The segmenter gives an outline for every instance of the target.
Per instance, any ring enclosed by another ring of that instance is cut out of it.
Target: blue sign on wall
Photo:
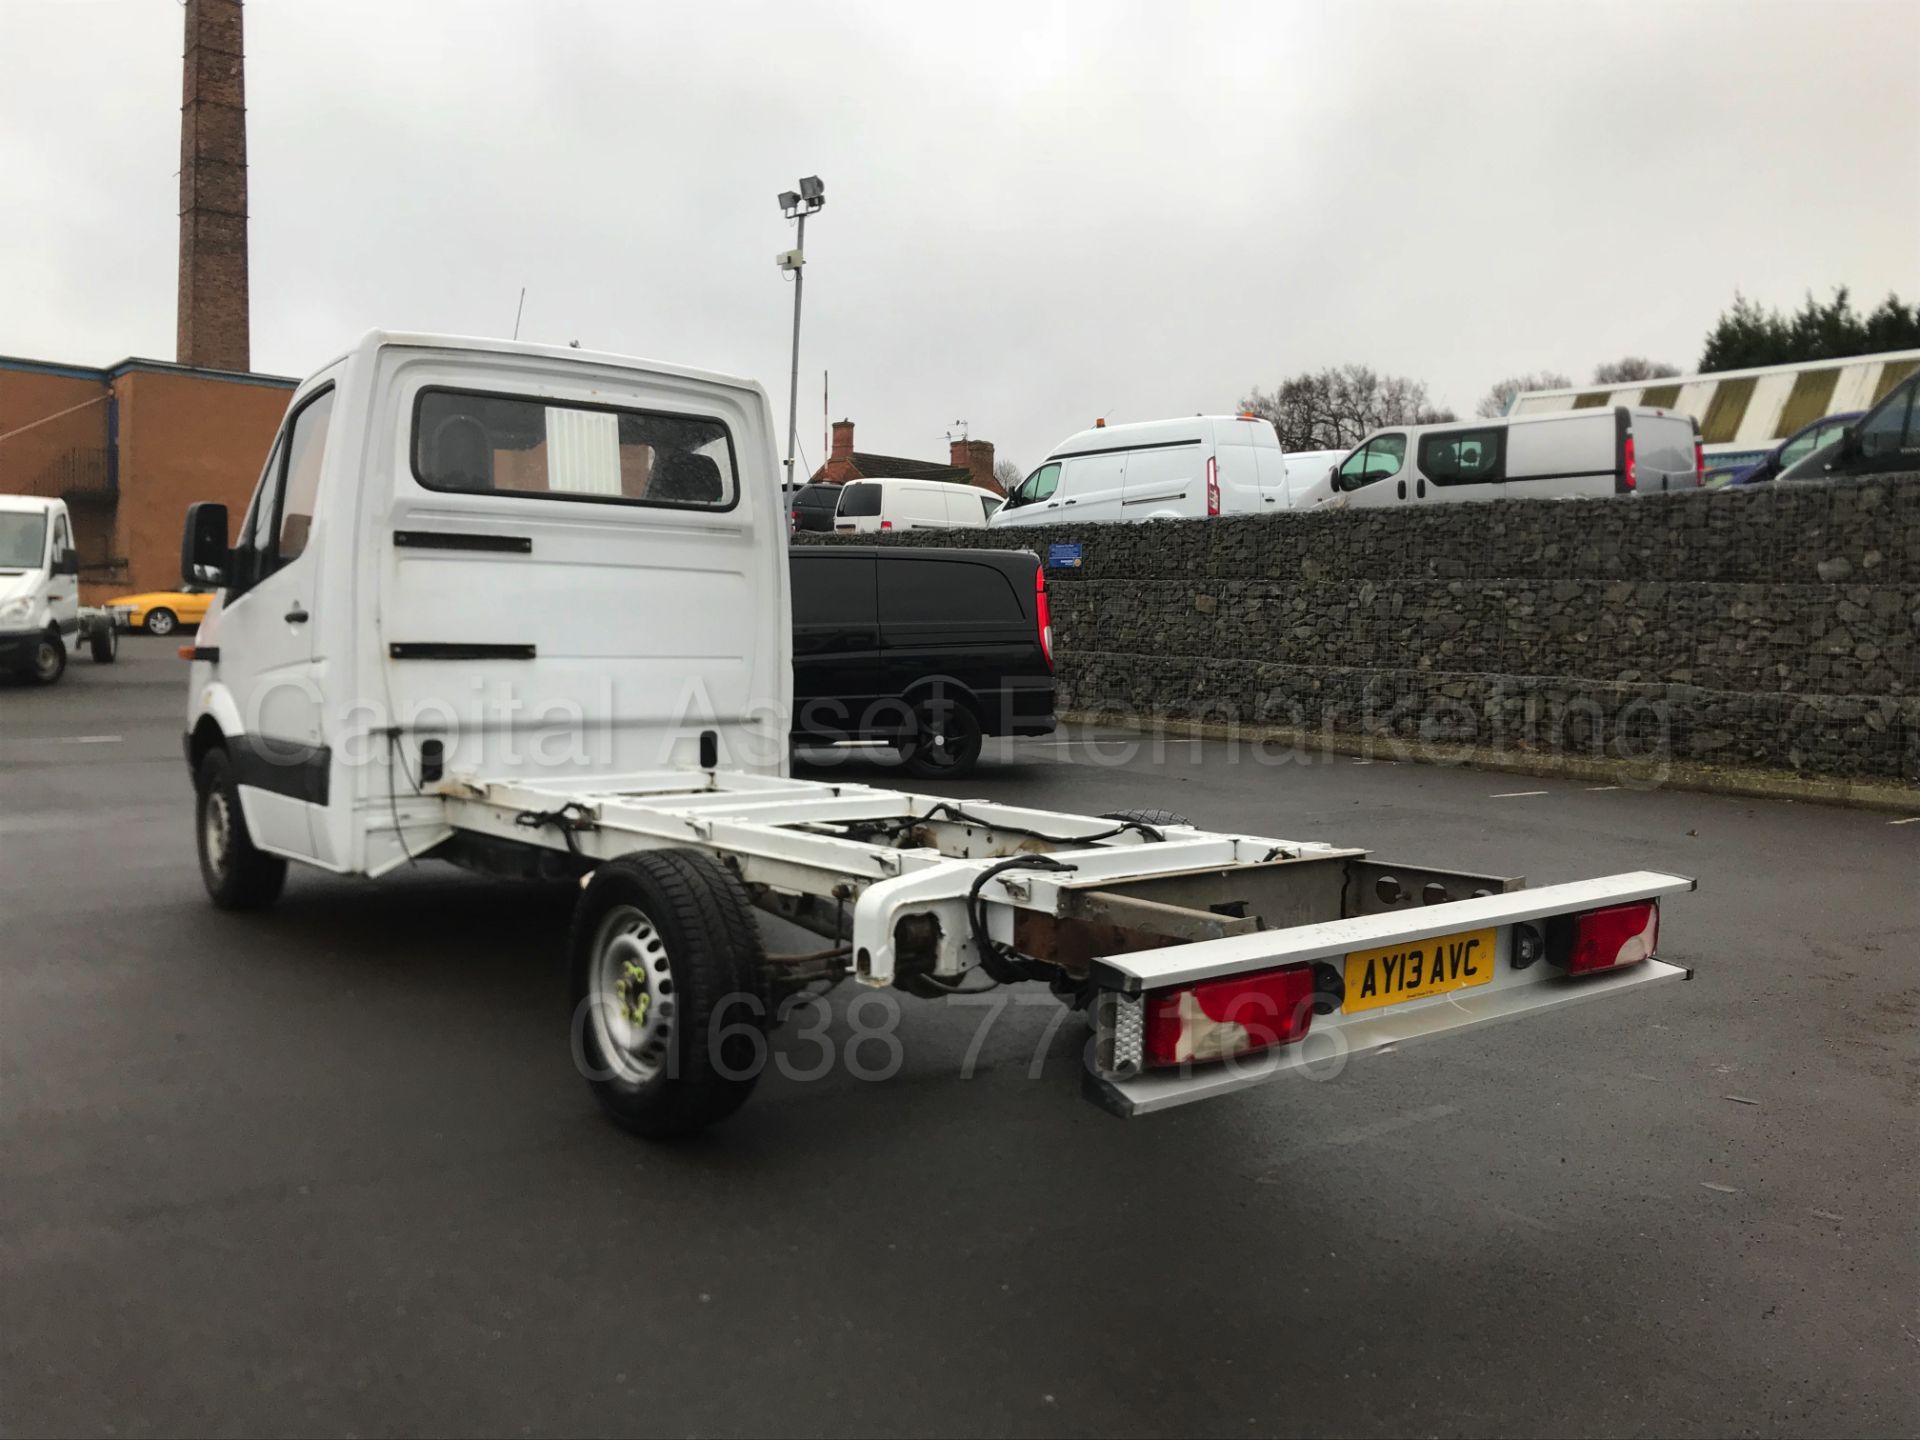
[[[1054,543],[1049,546],[1048,562],[1049,568],[1079,568],[1082,563],[1082,545],[1078,543]]]

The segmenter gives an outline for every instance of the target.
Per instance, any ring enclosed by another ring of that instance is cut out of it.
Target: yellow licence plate
[[[1487,929],[1415,941],[1380,949],[1349,953],[1345,958],[1343,1011],[1354,1012],[1428,997],[1490,982],[1495,970],[1496,931]]]

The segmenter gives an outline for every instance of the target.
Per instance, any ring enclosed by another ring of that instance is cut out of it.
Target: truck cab
[[[184,577],[222,587],[193,647],[187,746],[190,763],[224,746],[251,837],[264,851],[335,870],[378,874],[444,838],[444,828],[418,800],[423,771],[503,777],[628,771],[699,762],[704,747],[730,767],[773,774],[786,766],[790,684],[784,516],[771,489],[742,484],[742,473],[765,473],[772,451],[763,392],[748,382],[667,367],[604,362],[580,350],[374,332],[297,388],[245,515],[231,526],[222,506],[194,507]]]
[[[0,494],[0,666],[42,686],[57,683],[66,669],[69,644],[80,632],[79,568],[68,509],[60,498]]]

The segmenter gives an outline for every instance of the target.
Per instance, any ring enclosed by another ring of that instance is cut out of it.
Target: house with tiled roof
[[[975,485],[999,496],[1005,493],[993,477],[994,444],[965,437],[951,441],[948,464],[856,450],[853,421],[844,419],[833,424],[831,449],[827,461],[809,477],[816,483],[844,484],[854,479],[881,478],[915,478]]]

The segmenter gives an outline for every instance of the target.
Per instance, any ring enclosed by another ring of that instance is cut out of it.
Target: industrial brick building
[[[122,592],[170,587],[178,582],[180,536],[185,507],[194,500],[224,500],[236,519],[245,509],[296,381],[284,377],[228,372],[133,357],[101,369],[0,356],[0,493],[47,495],[68,501],[80,554],[83,603],[96,603]]]

